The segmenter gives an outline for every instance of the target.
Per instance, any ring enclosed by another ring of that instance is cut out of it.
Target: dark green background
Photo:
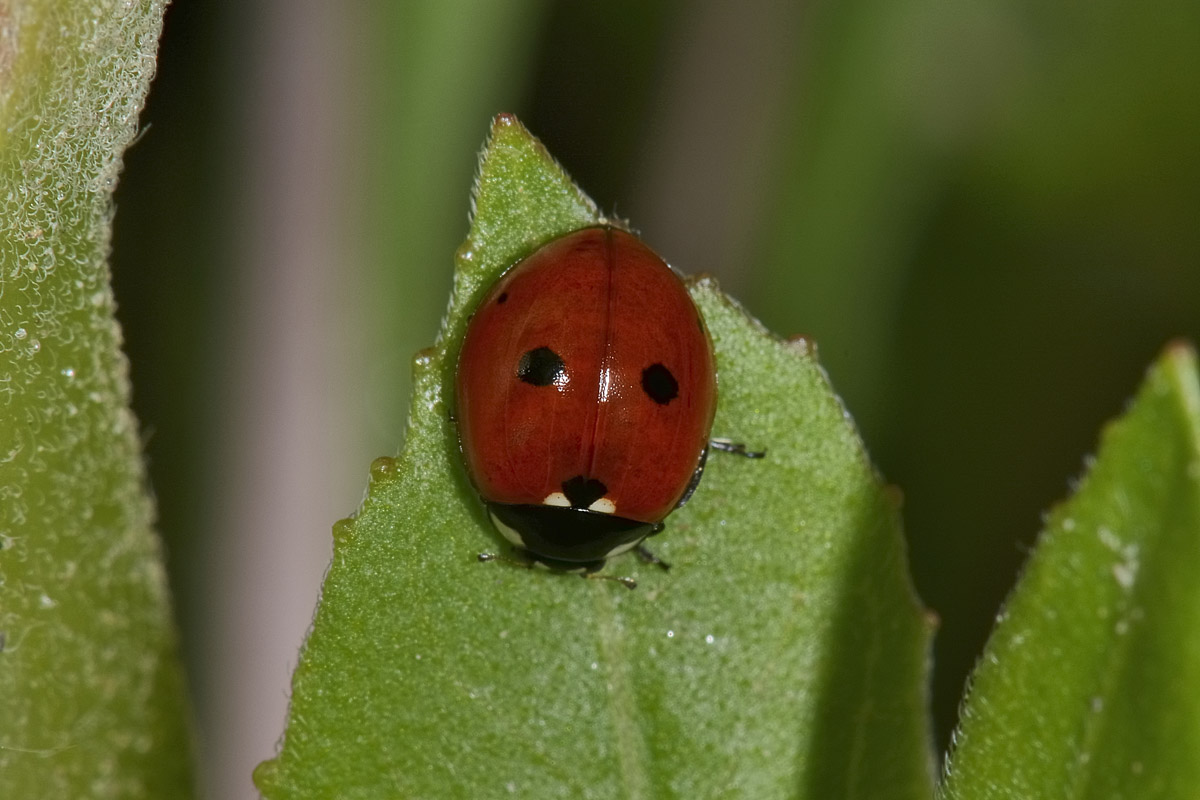
[[[647,241],[684,272],[709,271],[775,332],[810,335],[882,473],[905,493],[904,517],[917,588],[943,622],[935,645],[934,702],[940,743],[949,735],[962,684],[1047,508],[1065,496],[1105,421],[1118,413],[1167,339],[1200,336],[1200,6],[1189,0],[1153,0],[1149,4],[981,2],[966,6],[922,0],[791,3],[756,0],[728,12],[719,2],[482,2],[491,18],[471,38],[439,44],[439,4],[366,5],[342,41],[352,62],[333,89],[355,112],[344,120],[344,153],[364,211],[362,262],[329,264],[338,273],[356,272],[380,302],[346,325],[364,326],[371,372],[386,377],[363,388],[378,419],[349,410],[338,426],[361,424],[373,455],[395,452],[401,432],[411,353],[430,343],[446,303],[453,251],[462,238],[476,153],[493,112],[514,110],[602,207],[629,217]],[[135,388],[189,660],[199,663],[196,633],[219,586],[204,574],[211,475],[223,469],[211,444],[238,387],[227,384],[228,316],[241,266],[231,254],[231,236],[258,223],[245,215],[246,124],[263,102],[247,75],[263,69],[260,40],[286,26],[286,6],[179,2],[168,11],[159,72],[144,119],[151,127],[129,153],[118,193],[113,265]],[[364,462],[328,466],[366,477]],[[196,675],[202,713],[207,678]]]

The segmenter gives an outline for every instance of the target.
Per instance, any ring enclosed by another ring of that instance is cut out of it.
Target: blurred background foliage
[[[684,272],[709,272],[777,333],[810,335],[885,478],[903,489],[914,582],[940,620],[932,691],[940,746],[949,735],[963,683],[1046,509],[1064,497],[1105,421],[1117,414],[1166,340],[1200,335],[1200,6],[1188,0],[1150,0],[1149,4],[912,0],[692,2],[505,0],[330,4],[309,0],[211,1],[170,6],[144,134],[128,153],[118,195],[112,267],[192,681],[211,797],[254,797],[248,774],[281,733],[289,677],[330,552],[330,523],[357,507],[372,457],[397,451],[406,413],[410,356],[432,341],[448,295],[453,251],[464,235],[475,157],[493,113],[514,110],[604,208],[630,219],[651,245]]]

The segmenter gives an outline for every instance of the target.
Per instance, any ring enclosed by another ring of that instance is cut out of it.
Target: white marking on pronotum
[[[493,512],[490,516],[493,523],[496,527],[508,541],[520,547],[524,547],[524,542],[519,532],[503,523]]]
[[[560,507],[569,507],[571,506],[570,502],[562,492],[555,492],[546,496],[546,497],[542,502],[543,505]]]
[[[613,514],[616,510],[616,505],[612,500],[606,497],[602,497],[591,504],[588,508],[591,511],[607,514]]]
[[[605,559],[612,558],[628,551],[640,544],[642,540],[640,538],[639,540],[619,545],[607,553],[604,557]]]

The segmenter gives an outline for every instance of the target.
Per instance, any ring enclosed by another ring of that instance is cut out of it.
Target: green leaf
[[[129,387],[105,264],[109,242],[113,186],[149,85],[163,10],[163,2],[30,0],[0,5],[0,199],[4,231],[0,246],[0,797],[176,798],[190,795],[189,746],[180,671],[135,423],[128,409]]]
[[[966,799],[1051,797],[1066,800],[1132,798],[1192,798],[1200,784],[1200,565],[1200,393],[1194,352],[1181,345],[1172,347],[1154,367],[1126,416],[1106,429],[1098,458],[1073,498],[1053,512],[977,668],[941,796]]]
[[[656,552],[674,565],[669,574],[621,556],[606,571],[638,579],[632,593],[617,584],[476,561],[476,555],[500,545],[462,471],[449,410],[455,354],[472,306],[502,271],[550,238],[605,220],[513,117],[500,116],[483,157],[471,230],[458,255],[454,294],[439,343],[415,362],[415,393],[405,447],[398,460],[378,459],[360,513],[335,527],[335,552],[317,615],[294,678],[289,724],[278,757],[260,766],[255,779],[267,798],[370,797],[773,798],[928,798],[933,794],[924,691],[930,626],[908,583],[894,497],[880,483],[808,343],[775,340],[705,279],[691,288],[712,332],[722,383],[715,432],[770,450],[758,462],[714,453],[696,496],[654,541]]]

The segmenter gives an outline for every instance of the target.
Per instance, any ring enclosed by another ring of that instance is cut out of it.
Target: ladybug
[[[488,292],[470,318],[456,367],[455,414],[466,471],[500,533],[534,560],[555,569],[589,573],[602,567],[606,559],[635,548],[648,560],[662,564],[640,546],[645,538],[664,529],[663,519],[687,500],[701,478],[718,396],[713,347],[705,323],[679,275],[635,236],[611,225],[581,229],[551,241],[507,271]],[[758,456],[737,445],[718,440],[712,446]]]

